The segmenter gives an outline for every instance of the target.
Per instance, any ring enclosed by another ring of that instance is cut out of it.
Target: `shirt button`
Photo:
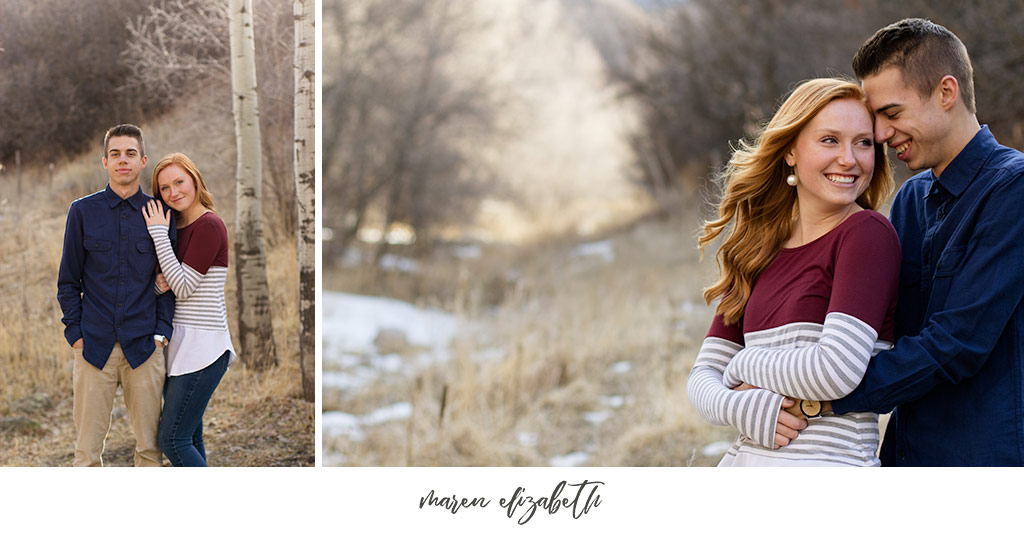
[[[904,448],[900,448],[899,450],[898,448],[897,455],[901,458],[905,458],[906,456],[906,451]]]
[[[126,240],[127,239],[126,235],[122,235],[122,240]]]
[[[126,282],[122,281],[120,283],[121,286],[124,286],[124,283]]]
[[[938,211],[937,218],[941,220],[944,216],[944,208],[940,208]]]
[[[118,302],[117,307],[119,307],[119,308],[123,306],[123,303],[119,303]]]
[[[127,217],[127,215],[126,214],[122,214],[122,219],[126,219]]]

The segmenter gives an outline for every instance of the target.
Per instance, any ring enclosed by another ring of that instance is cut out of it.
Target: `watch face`
[[[805,400],[801,402],[801,409],[804,414],[809,417],[815,417],[821,413],[822,406],[820,401]]]

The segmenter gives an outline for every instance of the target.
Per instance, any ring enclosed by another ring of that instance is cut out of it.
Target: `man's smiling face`
[[[896,151],[897,158],[905,163],[912,171],[933,168],[937,176],[953,158],[944,149],[944,141],[949,130],[948,119],[941,105],[940,91],[936,88],[931,95],[924,97],[913,87],[905,83],[898,67],[888,67],[874,75],[865,77],[862,83],[870,108],[875,112],[875,142],[885,143]]]

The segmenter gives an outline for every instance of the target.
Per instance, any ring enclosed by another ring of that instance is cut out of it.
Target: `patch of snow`
[[[341,367],[353,367],[358,366],[362,362],[362,358],[358,355],[347,353],[340,353],[330,360],[331,363]]]
[[[331,453],[324,454],[323,461],[323,466],[341,466],[345,464],[348,460],[344,454],[335,452]]]
[[[346,390],[355,390],[370,385],[380,377],[379,372],[365,367],[360,367],[352,371],[338,372],[340,371],[322,372],[322,388],[328,388]]]
[[[630,361],[620,361],[611,365],[610,370],[611,372],[619,374],[623,374],[629,372],[632,366]]]
[[[443,311],[418,308],[406,302],[388,298],[324,291],[322,295],[324,332],[324,348],[339,349],[344,352],[352,352],[370,354],[376,350],[374,339],[382,328],[394,328],[404,332],[410,344],[431,348],[446,348],[455,334],[457,324],[454,316]],[[325,360],[332,359],[325,355]]]
[[[519,444],[525,447],[535,447],[537,444],[538,435],[536,432],[520,431],[515,435]]]
[[[420,354],[416,359],[416,368],[424,368],[432,365],[441,364],[450,361],[452,354],[448,349],[436,349],[432,351]]]
[[[582,465],[588,462],[591,456],[589,453],[576,451],[563,455],[554,456],[549,460],[549,464],[554,467],[573,467]]]
[[[401,356],[397,354],[388,354],[386,355],[374,356],[370,358],[370,360],[372,367],[383,372],[392,373],[399,372],[404,367],[405,362]]]
[[[613,244],[609,241],[600,241],[585,243],[578,246],[573,250],[572,255],[579,257],[586,257],[593,256],[603,258],[604,261],[609,263],[615,260],[615,253]]]
[[[342,436],[347,436],[354,441],[362,441],[365,437],[361,427],[361,421],[359,417],[348,413],[337,411],[331,411],[322,413],[322,428],[324,435],[333,437]]]
[[[596,411],[588,412],[584,413],[584,419],[593,425],[599,425],[605,421],[612,416],[612,412],[607,410],[603,410],[601,411]]]
[[[611,396],[600,396],[599,401],[604,405],[613,408],[618,408],[622,407],[625,403],[625,397],[618,395]]]
[[[342,267],[353,267],[361,265],[363,262],[364,257],[361,251],[351,248],[347,249],[341,262]]]
[[[377,409],[362,417],[361,421],[365,425],[376,425],[387,422],[408,419],[412,414],[412,405],[407,402],[399,402],[388,406]]]
[[[412,405],[407,402],[401,402],[377,409],[365,415],[360,416],[338,411],[323,412],[322,423],[323,434],[330,437],[345,436],[358,443],[366,438],[362,427],[378,425],[387,422],[408,419],[412,413]]]
[[[476,259],[481,257],[482,253],[482,248],[478,245],[469,244],[471,245],[461,245],[453,248],[453,255],[458,258],[463,259]]]
[[[421,266],[418,261],[389,254],[387,254],[381,257],[379,265],[383,270],[396,270],[400,272],[410,273],[417,272]]]

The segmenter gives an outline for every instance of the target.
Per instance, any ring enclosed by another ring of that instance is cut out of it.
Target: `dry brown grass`
[[[701,456],[700,449],[712,441],[734,439],[733,430],[706,425],[689,403],[684,382],[712,316],[699,295],[714,267],[711,260],[698,265],[693,233],[697,222],[679,218],[665,220],[647,219],[602,237],[614,244],[615,260],[606,263],[598,256],[571,255],[581,239],[564,238],[521,248],[489,247],[481,258],[470,261],[434,259],[418,278],[446,275],[442,282],[403,282],[359,288],[374,280],[347,276],[343,270],[325,277],[325,286],[349,292],[391,294],[422,304],[438,303],[481,329],[456,339],[451,361],[421,371],[415,378],[395,374],[358,393],[324,389],[324,411],[339,410],[358,415],[402,400],[413,405],[412,419],[366,428],[363,442],[324,434],[325,461],[353,465],[501,466],[548,465],[553,457],[583,451],[591,454],[585,465],[633,466],[714,464],[718,459]],[[435,297],[401,295],[416,287],[441,289]],[[503,353],[500,359],[481,359],[496,349]],[[390,274],[392,281],[414,277]]]
[[[0,465],[51,466],[71,464],[74,446],[74,429],[71,414],[71,353],[63,336],[62,314],[55,294],[67,208],[72,200],[105,187],[106,180],[97,155],[87,155],[58,167],[51,185],[47,169],[24,170],[20,197],[10,169],[0,184],[0,387],[0,418],[22,418],[34,424],[24,433],[9,420],[0,432]],[[237,363],[224,378],[207,409],[204,431],[211,464],[222,466],[312,466],[314,462],[314,404],[301,400],[301,382],[297,359],[298,320],[295,242],[273,226],[268,229],[268,275],[279,366],[264,372],[253,372]],[[206,129],[205,138],[184,140],[193,131],[173,127],[188,124],[187,116],[172,118],[151,129],[145,127],[148,141],[160,138],[160,133],[168,133],[162,144],[147,146],[151,158],[169,146],[190,153],[202,164],[232,241],[234,234],[233,200],[228,192],[233,172],[214,148],[232,144],[229,120],[220,129]],[[119,394],[105,453],[106,465],[131,465],[134,441]],[[235,308],[235,278],[231,271],[226,290],[229,313]],[[143,189],[148,191],[148,168],[142,175]],[[236,320],[229,314],[231,332],[237,333]]]

